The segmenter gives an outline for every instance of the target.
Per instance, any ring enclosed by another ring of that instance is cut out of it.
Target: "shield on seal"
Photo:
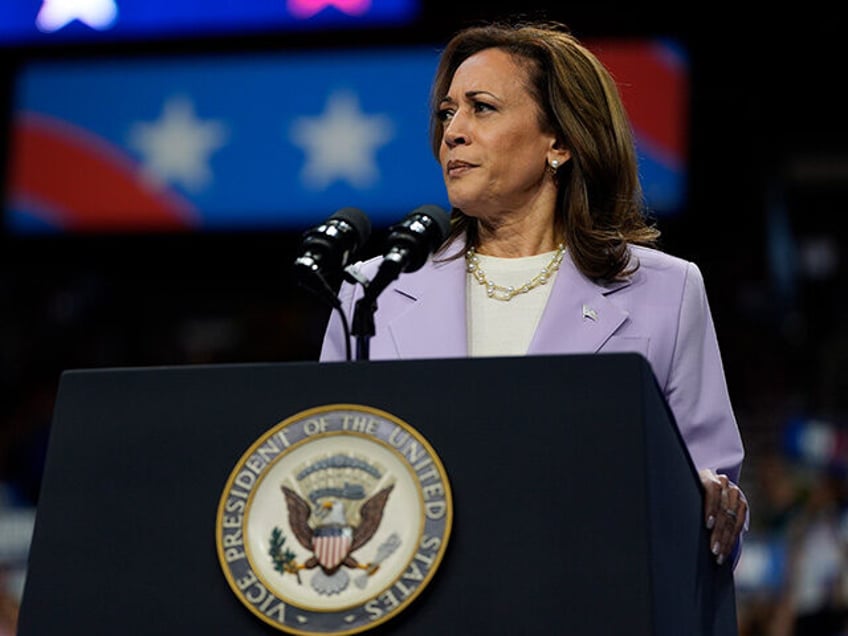
[[[353,534],[351,526],[320,526],[316,529],[313,539],[313,552],[319,563],[326,571],[330,572],[337,568],[346,558],[351,547]]]

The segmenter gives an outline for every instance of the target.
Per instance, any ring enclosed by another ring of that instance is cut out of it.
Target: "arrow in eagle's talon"
[[[401,542],[397,533],[392,533],[378,548],[375,560],[366,567],[366,572],[355,579],[354,582],[358,587],[363,588],[367,582],[369,576],[373,575],[379,568],[380,564],[400,546]]]

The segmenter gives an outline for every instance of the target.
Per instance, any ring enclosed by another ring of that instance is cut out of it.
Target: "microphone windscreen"
[[[410,216],[420,215],[429,217],[435,222],[431,229],[431,241],[432,251],[436,251],[449,236],[451,227],[450,217],[449,213],[439,206],[431,204],[427,204],[421,206],[412,212]]]
[[[338,219],[346,222],[352,226],[357,238],[357,246],[361,246],[367,241],[370,236],[372,227],[371,222],[367,215],[360,209],[353,207],[344,207],[335,212],[328,220]]]

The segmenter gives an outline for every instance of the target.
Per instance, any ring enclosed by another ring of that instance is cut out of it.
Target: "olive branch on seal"
[[[286,537],[278,527],[273,528],[270,538],[270,543],[269,554],[274,565],[274,569],[282,574],[291,573],[295,574],[300,585],[301,582],[299,570],[295,561],[296,555],[291,549],[284,547],[286,541]]]

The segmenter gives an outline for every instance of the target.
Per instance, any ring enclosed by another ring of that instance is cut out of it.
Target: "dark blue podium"
[[[699,480],[647,362],[637,354],[601,355],[379,362],[249,364],[66,371],[60,381],[19,624],[20,636],[179,634],[280,634],[247,611],[229,589],[217,559],[213,532],[219,496],[233,465],[246,448],[271,425],[301,410],[332,403],[362,404],[393,413],[417,429],[439,453],[453,491],[454,522],[447,552],[431,583],[405,611],[367,633],[406,636],[439,634],[539,634],[657,636],[736,635],[735,592],[730,565],[717,566],[709,553]]]

